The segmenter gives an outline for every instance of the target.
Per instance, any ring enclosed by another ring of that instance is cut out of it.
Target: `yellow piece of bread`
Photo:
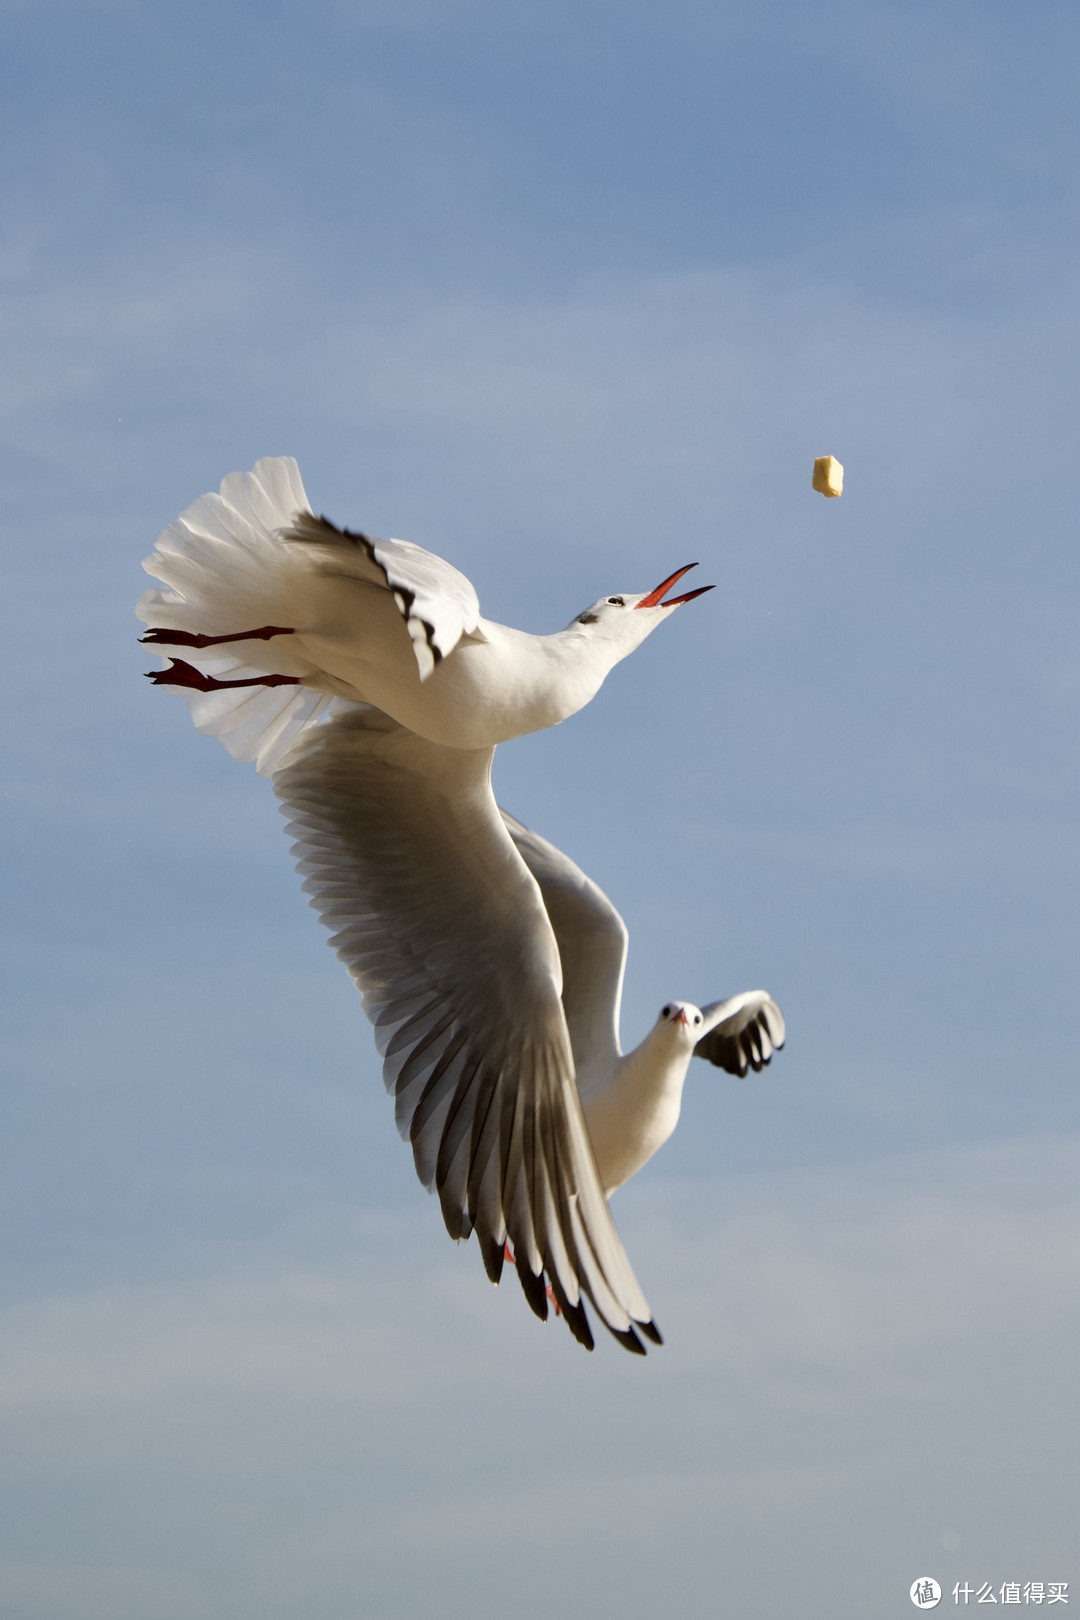
[[[841,463],[834,457],[830,455],[816,458],[813,465],[812,486],[814,490],[832,498],[838,497],[842,494],[844,469]]]

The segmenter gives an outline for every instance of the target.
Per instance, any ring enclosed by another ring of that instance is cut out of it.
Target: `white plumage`
[[[610,670],[678,606],[711,586],[662,602],[663,592],[688,570],[681,568],[650,593],[613,595],[591,605],[562,631],[539,637],[483,618],[473,585],[451,565],[410,542],[377,539],[339,528],[313,514],[293,458],[261,459],[251,472],[226,476],[219,495],[205,494],[164,530],[144,568],[170,588],[145,591],[136,610],[150,629],[142,640],[162,647],[198,649],[200,670],[176,659],[155,681],[187,687],[194,724],[269,776],[301,730],[331,712],[334,698],[371,703],[419,735],[453,747],[489,746],[560,722],[589,702]]]
[[[186,687],[195,723],[275,780],[305,884],[373,1020],[400,1131],[410,1140],[420,1181],[438,1195],[447,1229],[457,1239],[476,1233],[488,1275],[498,1282],[509,1247],[529,1305],[545,1317],[550,1297],[580,1342],[593,1346],[585,1299],[626,1348],[644,1354],[643,1338],[661,1341],[611,1219],[606,1197],[647,1161],[676,1126],[689,1059],[695,1053],[738,1074],[764,1066],[785,1037],[780,1010],[764,991],[750,992],[703,1008],[669,1002],[644,1043],[624,1056],[617,1039],[627,934],[619,915],[599,889],[559,851],[497,808],[489,779],[495,743],[561,721],[590,700],[609,671],[678,605],[703,591],[661,601],[684,567],[648,594],[604,597],[554,635],[534,636],[484,619],[471,583],[450,565],[408,542],[374,540],[315,517],[291,458],[269,458],[197,501],[165,530],[145,567],[169,588],[146,591],[138,606],[153,645],[197,650],[201,669],[171,655],[156,682]]]
[[[445,1225],[455,1239],[476,1233],[489,1277],[498,1282],[508,1238],[525,1295],[538,1315],[547,1315],[547,1286],[576,1338],[592,1348],[584,1298],[627,1349],[643,1352],[641,1335],[660,1338],[612,1222],[606,1196],[643,1165],[675,1128],[689,1059],[696,1053],[738,1074],[764,1066],[785,1037],[781,1011],[764,991],[748,992],[699,1010],[682,1001],[667,1004],[645,1042],[624,1057],[617,1032],[627,934],[620,916],[598,887],[553,846],[498,809],[489,780],[493,750],[449,749],[417,737],[376,710],[358,708],[306,733],[274,778],[305,885],[372,1018],[400,1131],[411,1141],[419,1178],[440,1199]]]

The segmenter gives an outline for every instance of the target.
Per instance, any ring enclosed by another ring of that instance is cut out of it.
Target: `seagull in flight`
[[[694,564],[678,569],[649,593],[608,595],[578,614],[564,630],[537,636],[484,618],[470,580],[445,561],[409,541],[377,539],[344,529],[314,514],[292,457],[260,459],[251,472],[226,476],[217,495],[205,494],[164,530],[144,568],[169,588],[145,591],[136,610],[148,628],[142,642],[166,649],[167,667],[150,675],[155,684],[185,688],[197,729],[218,736],[232,754],[270,776],[302,729],[332,713],[335,701],[370,703],[422,738],[461,749],[486,747],[559,723],[590,702],[610,671],[678,607],[713,588],[708,585],[664,601],[665,594]],[[197,651],[199,667],[172,651]]]
[[[655,1154],[677,1125],[685,1076],[694,1054],[740,1076],[764,1066],[784,1040],[783,1015],[765,991],[746,992],[702,1007],[671,1000],[637,1050],[622,1054],[617,1027],[628,935],[618,913],[596,885],[553,846],[498,809],[490,782],[495,744],[559,722],[590,702],[610,670],[675,609],[711,587],[664,599],[686,566],[648,593],[605,596],[554,635],[534,636],[483,618],[473,586],[455,568],[413,544],[342,530],[312,512],[292,458],[266,458],[196,502],[165,530],[145,568],[164,583],[139,600],[145,642],[165,649],[168,665],[150,678],[186,690],[196,726],[271,777],[288,819],[299,870],[372,1019],[399,1128],[411,1143],[419,1178],[437,1196],[451,1237],[476,1236],[487,1273],[496,1284],[509,1259],[533,1311],[546,1318],[550,1302],[582,1345],[594,1347],[586,1304],[627,1349],[639,1354],[661,1337],[615,1230],[607,1198]],[[175,653],[197,652],[199,667]]]
[[[498,808],[491,785],[492,748],[449,748],[411,732],[377,709],[358,705],[303,733],[274,778],[305,889],[364,999],[402,1135],[411,1143],[418,1177],[438,1197],[447,1231],[457,1240],[475,1233],[488,1276],[497,1284],[508,1259],[535,1314],[546,1319],[550,1300],[580,1344],[594,1348],[585,1302],[626,1349],[644,1355],[645,1341],[663,1342],[612,1221],[608,1197],[649,1160],[676,1128],[689,1062],[694,1055],[741,1077],[766,1065],[786,1037],[781,1009],[765,991],[749,991],[703,1006],[669,1000],[642,1044],[623,1055],[617,1034],[628,935],[621,918],[603,892],[558,849]]]

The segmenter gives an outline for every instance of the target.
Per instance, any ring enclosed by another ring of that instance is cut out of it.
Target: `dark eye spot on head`
[[[696,1014],[694,1020],[695,1024],[700,1024],[702,1021],[702,1014]]]
[[[622,607],[625,606],[625,599],[620,596],[613,596],[606,599],[608,604]]]
[[[666,1018],[670,1016],[672,1010],[670,1005],[666,1005],[662,1008],[661,1015],[662,1017]]]
[[[579,616],[578,623],[586,625],[598,622],[598,615],[588,612]]]

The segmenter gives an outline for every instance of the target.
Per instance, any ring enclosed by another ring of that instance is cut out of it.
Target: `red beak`
[[[680,605],[693,599],[714,588],[713,586],[702,587],[665,602],[661,601],[665,592],[697,564],[683,566],[667,578],[650,593],[634,605],[639,609],[661,605],[665,607]]]
[[[685,1026],[688,1022],[685,1009],[680,1009],[676,1019],[673,1021],[682,1022]]]

